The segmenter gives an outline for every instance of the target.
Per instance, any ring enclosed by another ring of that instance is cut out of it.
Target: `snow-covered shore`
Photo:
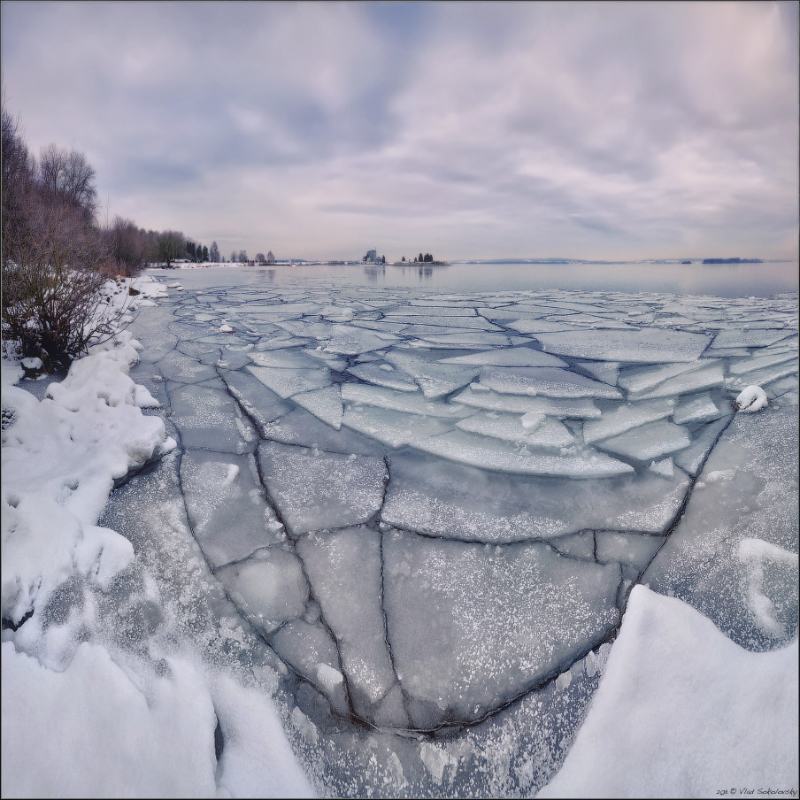
[[[175,445],[160,417],[143,411],[158,403],[148,390],[132,381],[127,373],[138,357],[137,342],[125,331],[74,364],[66,380],[52,385],[41,403],[19,387],[3,384],[3,405],[13,411],[13,423],[3,431],[2,614],[7,623],[2,643],[2,795],[7,796],[309,796],[314,789],[293,755],[270,695],[240,681],[232,665],[210,667],[195,641],[174,634],[171,649],[137,653],[114,646],[102,608],[103,599],[138,556],[128,538],[96,524],[115,482],[154,459],[173,457]],[[768,653],[747,653],[684,602],[636,587],[585,723],[562,769],[541,796],[707,796],[730,786],[790,792],[797,789],[797,639],[788,647]],[[139,278],[139,307],[158,302],[165,286]],[[425,765],[441,780],[450,756],[430,744]],[[218,723],[224,729],[226,744],[220,758],[214,741]],[[398,796],[403,788],[399,783],[375,788],[383,796]],[[22,371],[4,363],[4,374],[17,381]],[[145,587],[145,600],[158,594]]]
[[[96,524],[115,482],[176,447],[159,416],[145,416],[141,409],[160,405],[143,386],[135,384],[127,374],[142,346],[122,329],[112,340],[91,348],[88,355],[73,363],[64,382],[51,384],[42,402],[15,384],[23,370],[4,359],[2,399],[5,419],[2,454],[2,796],[228,796],[232,793],[266,796],[309,796],[312,788],[297,765],[270,699],[242,686],[230,676],[210,671],[184,641],[166,661],[162,675],[152,674],[145,659],[138,659],[110,645],[96,606],[96,591],[102,595],[135,557],[133,545],[120,534]],[[124,283],[139,291],[128,310],[155,304],[153,299],[165,294],[163,285],[145,277]],[[217,764],[214,739],[220,707],[235,724],[224,764]],[[80,596],[64,603],[71,586]]]

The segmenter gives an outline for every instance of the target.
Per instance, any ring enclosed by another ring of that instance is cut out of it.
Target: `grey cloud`
[[[249,251],[269,246],[259,237],[274,236],[285,251],[315,246],[301,255],[341,257],[345,248],[361,249],[362,240],[396,242],[427,237],[458,256],[563,254],[590,258],[631,248],[676,248],[686,239],[713,250],[732,238],[777,253],[797,230],[798,69],[796,4],[553,3],[3,3],[2,62],[6,93],[34,148],[52,141],[84,150],[98,172],[100,188],[125,215],[147,214],[150,227],[180,227],[199,241],[224,238]]]

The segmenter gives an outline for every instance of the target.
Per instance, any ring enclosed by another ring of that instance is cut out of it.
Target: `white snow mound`
[[[749,385],[737,397],[735,403],[738,411],[747,412],[753,412],[758,411],[767,406],[768,402],[765,391],[759,386],[755,385]]]
[[[604,673],[586,719],[561,770],[537,797],[717,797],[720,787],[769,787],[786,790],[798,785],[798,643],[765,654],[746,651],[719,631],[710,620],[679,599],[659,595],[640,585],[633,588],[619,635],[612,648]]]

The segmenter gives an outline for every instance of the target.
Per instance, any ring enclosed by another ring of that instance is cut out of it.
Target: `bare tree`
[[[183,257],[186,251],[185,242],[185,238],[182,232],[168,230],[163,232],[158,235],[157,244],[157,254],[158,260],[166,263],[168,269],[174,260]]]
[[[97,194],[95,184],[95,170],[88,163],[84,155],[75,150],[67,151],[52,144],[42,148],[39,165],[39,180],[44,190],[56,198],[82,210],[86,224],[93,224],[97,209]]]
[[[36,190],[35,177],[35,161],[29,152],[20,132],[19,121],[10,114],[3,103],[2,114],[2,210],[3,233],[2,238],[2,260],[4,273],[10,254],[11,234],[26,226],[25,209],[30,194]]]
[[[266,263],[266,259],[263,253],[257,253],[255,257],[255,261],[260,264]]]
[[[247,254],[245,249],[239,251],[238,256],[238,261],[242,263],[247,263],[248,259],[248,258]]]
[[[209,254],[209,260],[214,263],[220,263],[220,254],[218,246],[215,240],[212,244]]]
[[[111,252],[118,273],[127,276],[137,275],[144,266],[151,254],[148,236],[144,230],[140,230],[132,220],[127,220],[117,216],[107,234]]]

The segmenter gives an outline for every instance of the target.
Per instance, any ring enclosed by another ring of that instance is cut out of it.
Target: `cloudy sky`
[[[439,258],[553,257],[620,259],[729,256],[798,257],[798,7],[796,3],[501,3],[17,2],[2,0],[2,75],[6,106],[19,119],[32,152],[51,142],[83,151],[96,170],[104,215],[132,218],[141,228],[177,229],[206,246],[216,239],[224,256],[243,248],[251,255],[271,249],[277,257],[358,259],[372,247],[390,261],[429,251]]]

